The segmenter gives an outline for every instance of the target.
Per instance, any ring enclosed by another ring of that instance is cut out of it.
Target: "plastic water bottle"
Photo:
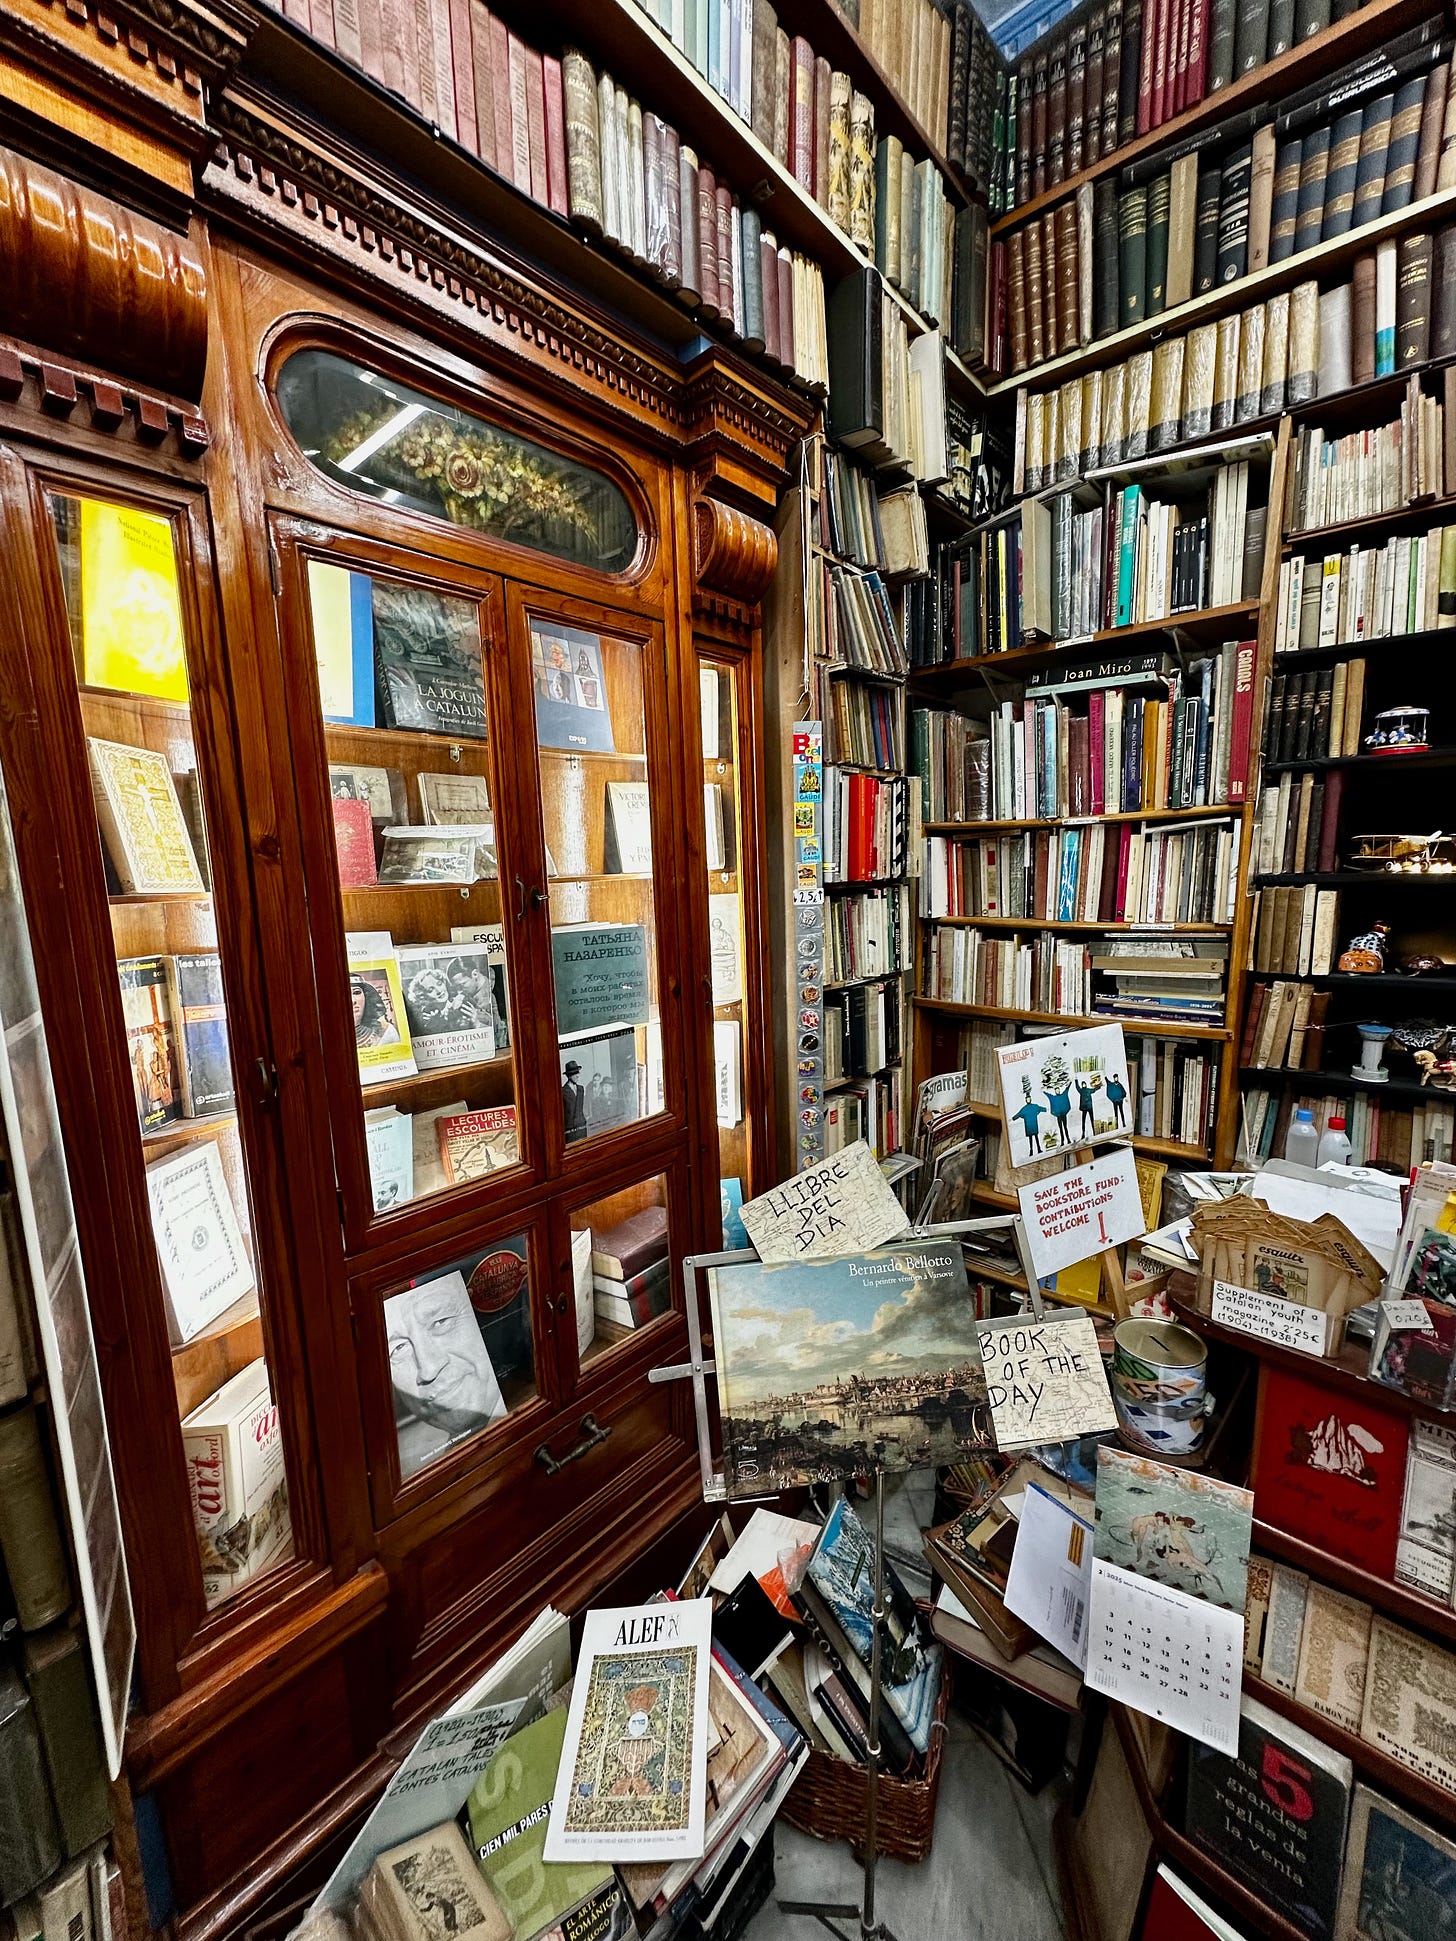
[[[1312,1110],[1298,1107],[1287,1132],[1284,1153],[1285,1160],[1313,1168],[1317,1164],[1320,1140],[1314,1125]]]
[[[1319,1138],[1317,1164],[1321,1169],[1330,1164],[1348,1167],[1352,1159],[1352,1147],[1346,1132],[1346,1120],[1340,1116],[1332,1114],[1326,1131]]]

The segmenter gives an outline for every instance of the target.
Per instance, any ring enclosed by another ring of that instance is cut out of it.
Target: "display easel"
[[[836,1922],[858,1920],[860,1941],[898,1941],[890,1928],[876,1917],[875,1890],[877,1864],[877,1793],[881,1761],[882,1651],[881,1627],[885,1613],[884,1572],[884,1471],[875,1470],[874,1569],[870,1679],[870,1706],[866,1767],[866,1819],[863,1858],[864,1891],[861,1905],[778,1901],[781,1912],[814,1918],[840,1941],[853,1941]],[[752,1248],[683,1257],[685,1305],[691,1360],[649,1370],[649,1381],[657,1383],[681,1380],[692,1381],[704,1499],[711,1504],[729,1500],[724,1475],[714,1464],[706,1378],[716,1374],[716,1362],[704,1358],[697,1277],[700,1271],[759,1260],[756,1250]],[[1019,1212],[1007,1212],[976,1219],[915,1227],[896,1239],[910,1241],[1011,1228],[1034,1315],[1043,1319],[1043,1300],[1030,1259]],[[738,1497],[734,1501],[773,1500],[769,1495],[761,1499]]]

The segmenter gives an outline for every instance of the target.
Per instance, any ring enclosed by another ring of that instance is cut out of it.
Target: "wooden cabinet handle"
[[[542,1465],[548,1476],[556,1474],[568,1464],[585,1456],[593,1449],[608,1439],[613,1432],[611,1426],[599,1426],[592,1412],[583,1416],[580,1425],[580,1440],[558,1459],[553,1455],[548,1442],[543,1442],[534,1453],[535,1460]]]

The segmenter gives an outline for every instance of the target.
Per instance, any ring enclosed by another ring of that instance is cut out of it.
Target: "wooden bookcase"
[[[602,1594],[651,1590],[701,1491],[691,1407],[647,1372],[686,1353],[680,1277],[669,1275],[667,1310],[629,1330],[579,1304],[584,1233],[663,1206],[673,1258],[721,1243],[721,1178],[754,1193],[773,1181],[772,1078],[756,1048],[768,1028],[760,598],[774,563],[773,506],[811,414],[802,397],[719,348],[644,328],[671,308],[622,270],[557,275],[579,244],[500,188],[470,205],[463,157],[427,160],[404,104],[284,97],[272,61],[300,39],[263,11],[124,7],[124,50],[78,12],[0,34],[39,118],[91,187],[6,147],[0,165],[20,210],[68,207],[69,224],[18,215],[0,249],[15,300],[0,335],[0,521],[13,595],[0,619],[0,739],[111,1425],[140,1642],[125,1777],[159,1829],[148,1881],[188,1941],[236,1931],[323,1863],[388,1774],[393,1746],[551,1603],[573,1614]],[[312,565],[445,613],[481,672],[484,734],[323,719]],[[455,1065],[361,1085],[347,937],[386,930],[398,946],[499,926],[510,1041]],[[179,1421],[232,1373],[265,1359],[285,1464],[290,1543],[267,1567],[207,1604]],[[185,688],[178,699],[91,680],[58,502],[141,514],[173,563]],[[233,1109],[141,1130],[117,961],[217,952],[235,1091]],[[394,770],[399,821],[421,822],[420,774],[483,779],[494,820],[495,870],[467,883],[341,884],[329,766]],[[630,1020],[634,1100],[619,1122],[569,1138],[551,929],[583,922],[643,929],[647,1015]],[[213,1147],[255,1287],[176,1350],[168,1334],[146,1166]],[[207,873],[205,890],[141,899],[107,876],[87,772],[88,736],[160,753],[174,777]],[[454,495],[390,484],[284,409],[289,360],[309,352],[343,360],[371,399],[455,440]],[[464,1183],[376,1207],[363,1113],[384,1106],[419,1115],[450,1104],[515,1111],[519,1159]],[[501,1404],[423,1409],[387,1303],[458,1268],[469,1277]],[[613,734],[604,746],[575,748],[540,729],[541,633],[593,642]],[[468,514],[477,477],[455,448],[472,438],[531,479],[570,483],[584,538]],[[606,788],[645,782],[651,868],[609,866]],[[739,995],[715,1003],[709,896],[732,899]],[[718,1109],[713,1024],[737,1024],[737,1103]],[[718,749],[704,754],[700,674],[719,676]],[[709,869],[704,783],[720,790],[726,844]],[[310,51],[298,71],[320,86],[338,65]]]

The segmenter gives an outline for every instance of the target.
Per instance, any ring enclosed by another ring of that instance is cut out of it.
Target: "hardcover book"
[[[541,1935],[613,1885],[611,1865],[592,1859],[553,1864],[542,1861],[551,1804],[567,1728],[567,1712],[559,1706],[511,1736],[484,1768],[467,1798],[465,1816],[477,1866],[506,1916],[511,1935]]]
[[[383,1304],[401,1478],[408,1478],[446,1450],[480,1432],[507,1412],[482,1325],[461,1272],[457,1269],[420,1282],[386,1299]]]
[[[1096,1518],[1096,1555],[1102,1560],[1240,1614],[1245,1610],[1254,1493],[1194,1471],[1172,1467],[1104,1444],[1097,1451]]]
[[[1449,1651],[1375,1613],[1371,1622],[1368,1666],[1365,1679],[1360,1734],[1363,1739],[1445,1792],[1456,1792],[1456,1662]]]
[[[668,1217],[666,1206],[649,1206],[629,1215],[610,1226],[597,1226],[592,1229],[592,1271],[595,1276],[607,1281],[625,1284],[644,1274],[666,1258],[668,1250]]]
[[[531,625],[533,675],[538,740],[543,747],[611,753],[616,747],[603,672],[602,636],[559,623],[533,618]]]
[[[1189,1745],[1184,1831],[1264,1903],[1316,1941],[1333,1941],[1353,1774],[1352,1761],[1247,1697],[1242,1701],[1238,1757],[1232,1759],[1194,1740]]]
[[[128,1054],[141,1129],[145,1132],[158,1130],[184,1116],[166,957],[120,959],[117,965],[127,1034]]]
[[[503,1051],[510,1048],[510,1035],[506,964],[503,926],[498,923],[475,926],[457,926],[451,928],[451,941],[458,944],[480,944],[486,948],[493,986],[496,1050]]]
[[[711,1655],[712,1600],[695,1599],[630,1608],[596,1608],[586,1615],[543,1855],[547,1862],[699,1859],[704,1849],[709,1666]]]
[[[636,1028],[628,1023],[597,1030],[573,1033],[560,1037],[558,1054],[561,1073],[565,1136],[567,1143],[597,1135],[634,1121],[640,1116]]]
[[[1269,1370],[1252,1477],[1262,1519],[1326,1551],[1340,1556],[1377,1576],[1391,1578],[1394,1568],[1407,1459],[1408,1415],[1364,1396],[1348,1396],[1287,1371]]]
[[[147,1168],[148,1193],[167,1309],[169,1331],[174,1347],[192,1339],[256,1286],[249,1254],[239,1227],[217,1144],[208,1138]]]
[[[494,982],[488,946],[480,943],[404,945],[396,951],[402,997],[414,1058],[419,1071],[490,1060],[497,1054]]]
[[[375,825],[368,802],[333,794],[331,800],[339,883],[345,889],[374,887],[378,880],[375,849]]]
[[[165,959],[170,1007],[175,1028],[183,1111],[190,1118],[231,1111],[235,1098],[220,955],[216,952],[181,953]]]
[[[1456,1904],[1456,1843],[1361,1784],[1355,1789],[1338,1922],[1339,1941],[1432,1941]]]
[[[5,1778],[0,1790],[0,1891],[9,1903],[19,1902],[51,1874],[64,1859],[47,1784],[34,1706],[20,1678],[8,1661],[0,1661],[0,1770]],[[24,1907],[11,1906],[18,1937],[26,1934]]]
[[[446,1182],[451,1185],[460,1184],[516,1164],[520,1158],[515,1106],[495,1107],[439,1119],[437,1133]]]
[[[879,1464],[890,1470],[958,1460],[994,1447],[974,1309],[967,1297],[964,1262],[955,1242],[924,1240],[887,1246],[846,1259],[734,1264],[709,1270],[728,1494],[757,1495],[796,1484],[864,1473]]]
[[[15,1611],[23,1631],[35,1630],[63,1616],[71,1599],[71,1585],[35,1408],[28,1405],[0,1416],[0,1549]]]
[[[552,928],[552,951],[558,1031],[562,1037],[624,1023],[635,1025],[647,1022],[649,1014],[649,975],[646,928],[642,925],[594,922]]]
[[[209,1609],[278,1560],[292,1541],[282,1438],[265,1363],[260,1359],[245,1367],[181,1422],[182,1438],[195,1526],[201,1552],[204,1593]]]
[[[389,728],[484,740],[487,733],[478,608],[473,602],[422,587],[399,584],[379,579],[371,584],[380,721]]]
[[[124,894],[146,896],[205,893],[168,757],[150,749],[88,737],[87,748],[94,800],[106,851]]]

